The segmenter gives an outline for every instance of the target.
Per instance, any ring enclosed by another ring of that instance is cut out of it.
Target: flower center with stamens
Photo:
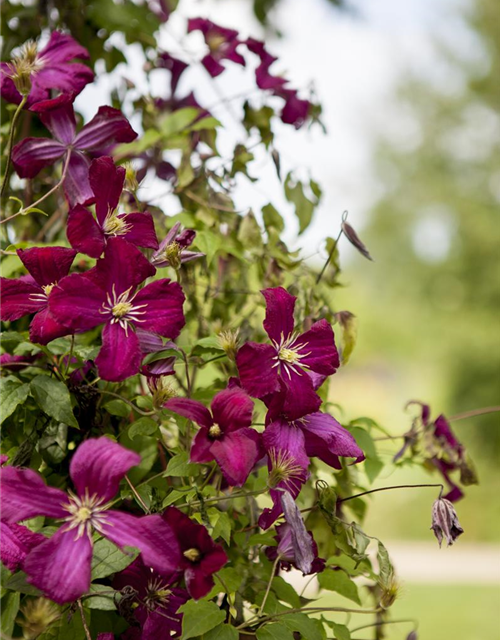
[[[149,581],[147,587],[147,593],[143,603],[150,609],[155,609],[158,604],[166,604],[168,601],[172,592],[161,579],[154,579]]]
[[[86,489],[84,496],[78,496],[69,491],[69,502],[63,505],[63,508],[71,514],[63,519],[68,524],[66,531],[76,529],[76,540],[85,534],[90,536],[93,528],[102,534],[102,525],[106,524],[106,518],[103,512],[109,508],[109,503],[103,504],[104,499],[94,494],[91,497]]]
[[[103,227],[104,233],[108,235],[118,236],[123,235],[129,232],[132,226],[126,222],[126,216],[120,217],[114,211],[110,211],[107,215],[104,222]]]
[[[278,450],[271,448],[268,453],[270,463],[270,467],[268,479],[268,487],[275,488],[281,483],[290,483],[295,484],[300,482],[304,474],[304,470],[295,460],[289,452],[282,450]]]
[[[279,351],[278,356],[280,360],[293,364],[300,360],[300,355],[295,350],[287,348],[281,348]]]
[[[165,259],[169,262],[170,266],[177,270],[181,267],[181,258],[182,248],[178,242],[172,242],[166,246],[164,253]]]
[[[121,318],[125,316],[134,306],[129,302],[119,302],[112,307],[112,314],[117,318]]]
[[[113,324],[118,322],[127,334],[128,330],[128,322],[139,323],[145,320],[140,317],[146,313],[145,308],[147,304],[134,305],[133,303],[136,293],[130,297],[131,287],[119,295],[116,294],[115,285],[113,285],[111,294],[107,293],[107,301],[102,306],[99,313],[106,314],[111,313],[112,317],[110,321]]]
[[[50,296],[49,295],[54,287],[55,287],[57,283],[55,281],[54,283],[42,286],[42,288],[46,296]]]
[[[200,551],[196,548],[190,548],[183,552],[184,557],[185,557],[191,562],[196,562],[200,559],[201,555]]]
[[[221,436],[222,435],[222,431],[218,424],[213,424],[209,429],[209,436],[213,438],[217,438]]]

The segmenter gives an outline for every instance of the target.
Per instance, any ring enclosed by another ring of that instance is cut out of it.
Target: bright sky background
[[[324,196],[311,227],[299,241],[308,256],[321,249],[325,235],[337,236],[342,211],[348,209],[350,222],[361,229],[367,213],[383,191],[374,173],[373,152],[376,137],[385,136],[409,149],[419,144],[418,126],[395,100],[395,86],[402,75],[411,72],[425,75],[444,91],[461,91],[463,77],[437,55],[433,43],[436,38],[446,42],[459,56],[470,60],[479,59],[480,45],[461,18],[468,0],[358,0],[358,13],[351,15],[338,11],[326,0],[281,0],[272,17],[285,37],[266,39],[269,50],[279,58],[271,70],[286,75],[294,86],[307,90],[312,82],[323,108],[323,120],[328,132],[326,137],[318,126],[298,132],[277,122],[275,145],[281,155],[283,175],[292,167],[300,178],[313,177],[324,188]],[[161,31],[160,46],[186,60],[186,51],[199,60],[205,48],[200,33],[191,34],[180,43],[188,17],[204,16],[222,25],[238,29],[242,36],[263,37],[262,29],[253,16],[250,2],[246,0],[181,0],[179,8]],[[259,178],[257,186],[241,177],[235,195],[237,208],[245,211],[251,208],[256,212],[271,201],[286,218],[286,239],[294,246],[298,227],[291,206],[285,200],[271,160],[262,153],[251,166],[251,174]],[[220,135],[218,148],[222,156],[228,156],[237,142],[245,142],[245,134],[223,106],[211,80],[198,64],[181,79],[179,96],[194,88],[198,100],[223,122],[225,129]],[[253,66],[245,70],[228,62],[227,71],[215,80],[220,94],[230,98],[254,90]],[[109,89],[109,80],[103,78],[79,95],[76,105],[87,119],[92,117]],[[176,199],[165,195],[168,184],[147,180],[142,197],[151,198],[169,215],[179,212]],[[117,75],[126,75],[141,87],[143,58],[140,47],[125,47],[129,66],[119,65]],[[158,69],[153,76],[153,94],[166,96],[169,73]],[[234,100],[231,107],[238,113],[243,100]]]

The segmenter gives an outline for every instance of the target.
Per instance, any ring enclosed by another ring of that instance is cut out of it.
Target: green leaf
[[[181,640],[187,640],[201,635],[206,633],[224,621],[226,613],[220,609],[215,603],[201,600],[197,602],[190,600],[178,610],[183,613]]]
[[[351,634],[349,628],[344,625],[328,621],[328,625],[333,629],[334,637],[338,640],[351,640]]]
[[[258,224],[252,211],[250,211],[242,218],[239,228],[237,238],[243,245],[246,248],[254,249],[262,247],[262,231]]]
[[[120,596],[119,592],[114,590],[109,585],[95,584],[91,584],[88,592],[86,595],[92,594],[92,597],[85,597],[83,601],[86,607],[90,609],[103,610],[116,610],[115,599],[115,595]],[[96,594],[102,594],[103,595],[93,595]]]
[[[380,581],[383,586],[390,586],[394,576],[394,568],[390,559],[388,552],[386,548],[381,541],[378,541],[378,548],[377,559],[379,566],[379,577]]]
[[[296,631],[300,633],[302,637],[308,640],[323,640],[323,634],[321,633],[316,621],[301,613],[287,615],[282,617],[281,620],[291,631]]]
[[[257,640],[294,640],[293,634],[284,624],[280,623],[270,623],[272,624],[267,624],[257,630],[256,634]]]
[[[226,512],[218,512],[218,516],[213,526],[212,537],[215,540],[220,537],[229,545],[231,536],[231,520]]]
[[[363,463],[366,475],[372,484],[379,474],[383,467],[383,463],[379,458],[372,436],[364,429],[360,427],[355,427],[351,429],[351,434],[355,437],[356,441],[365,454],[366,458]]]
[[[137,420],[129,427],[128,432],[128,436],[133,440],[137,436],[151,436],[156,433],[158,429],[158,425],[155,421],[150,418],[146,417],[142,417]]]
[[[203,640],[238,640],[239,634],[235,627],[227,624],[221,624],[202,636]]]
[[[196,464],[189,463],[189,454],[186,452],[182,452],[170,458],[164,476],[181,477],[192,476],[196,474],[198,467]]]
[[[221,235],[206,230],[204,231],[198,231],[195,240],[195,244],[199,251],[203,252],[206,256],[207,265],[210,265],[215,255],[222,245],[223,240]]]
[[[28,396],[30,388],[28,383],[22,383],[16,378],[12,376],[8,376],[8,377],[0,379],[0,402],[2,409],[2,420],[7,419],[15,410],[19,405],[24,403]]]
[[[194,121],[198,116],[201,111],[194,107],[186,107],[169,114],[161,120],[159,128],[164,137],[168,137],[181,132],[188,127],[193,131]]]
[[[61,382],[45,375],[37,375],[31,382],[31,392],[37,403],[44,412],[49,416],[54,418],[59,421],[74,427],[78,428],[78,424],[72,410],[70,395],[66,386]]]
[[[210,116],[201,119],[197,121],[186,129],[191,132],[196,131],[211,129],[215,129],[217,127],[221,126],[221,122],[214,117]]]
[[[120,417],[127,418],[130,414],[132,409],[128,404],[118,399],[114,399],[106,403],[103,407],[111,414]]]
[[[271,589],[272,589],[279,599],[289,604],[295,608],[301,608],[301,602],[299,597],[294,588],[280,576],[275,576],[272,581]]]
[[[319,204],[320,198],[317,194],[313,193],[314,200],[309,199],[304,192],[304,187],[302,182],[294,180],[290,172],[285,181],[285,198],[295,206],[295,214],[299,221],[299,234],[302,234],[310,225],[315,207]]]
[[[269,203],[262,208],[263,222],[267,232],[272,228],[276,229],[280,233],[284,230],[285,226],[284,220],[280,214],[273,205]]]
[[[81,616],[76,611],[72,616],[62,615],[58,620],[58,621],[51,625],[49,629],[36,638],[39,640],[85,640],[86,636],[85,630],[82,623]],[[87,624],[90,625],[90,612],[84,608],[84,613]]]
[[[360,605],[361,605],[361,601],[359,595],[357,586],[345,572],[341,570],[334,571],[329,568],[318,575],[318,582],[323,589],[336,592]]]
[[[235,593],[241,586],[243,575],[233,567],[227,567],[222,569],[216,574],[220,579],[219,581],[215,576],[215,584],[206,599],[211,599],[220,593],[225,591],[226,587],[230,593]],[[222,585],[222,580],[225,586],[224,588]]]
[[[0,602],[1,612],[0,622],[1,622],[2,637],[10,637],[12,634],[14,629],[15,621],[19,608],[20,600],[20,593],[12,591],[3,596]]]
[[[127,553],[125,553],[109,540],[102,538],[95,543],[93,548],[92,567],[92,581],[103,578],[115,573],[123,570],[136,559],[139,554],[139,550],[132,547],[127,547]]]

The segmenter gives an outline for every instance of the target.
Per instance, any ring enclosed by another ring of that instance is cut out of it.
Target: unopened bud
[[[174,241],[166,246],[164,252],[165,258],[169,265],[176,270],[180,270],[182,263],[181,258],[182,248],[179,243]]]
[[[238,346],[239,329],[234,331],[228,330],[220,332],[218,336],[218,340],[221,347],[226,353],[229,359],[234,361],[236,357]]]
[[[9,74],[18,92],[23,96],[29,95],[32,87],[31,79],[32,69],[32,65],[23,60],[19,60],[14,62],[10,65],[11,73]]]
[[[444,498],[438,498],[434,503],[432,510],[432,523],[431,527],[441,547],[443,537],[447,542],[447,546],[451,546],[454,542],[464,531],[460,524],[455,510],[452,503],[448,500]]]
[[[57,620],[60,614],[56,606],[50,600],[43,598],[29,599],[20,609],[23,617],[16,620],[17,624],[23,629],[23,638],[27,640],[33,640],[38,637],[51,625]]]
[[[385,583],[380,583],[381,590],[380,605],[383,609],[387,609],[391,607],[394,603],[398,596],[400,588],[398,583],[394,575],[391,575],[390,579]]]
[[[351,244],[367,259],[373,261],[373,259],[364,243],[361,240],[352,226],[344,219],[343,220],[341,226],[342,231]]]

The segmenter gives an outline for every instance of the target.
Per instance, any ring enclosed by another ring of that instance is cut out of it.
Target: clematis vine
[[[182,264],[192,261],[198,258],[204,257],[205,254],[188,250],[188,248],[193,242],[196,236],[196,232],[191,229],[185,229],[180,232],[181,223],[177,222],[169,231],[159,246],[157,251],[153,255],[150,262],[157,268],[161,268],[169,266],[177,270],[181,268]]]
[[[175,507],[169,507],[162,516],[165,523],[174,531],[181,551],[180,572],[183,574],[187,590],[192,598],[199,599],[207,595],[214,585],[213,574],[220,570],[228,561],[227,555],[221,546],[213,541],[205,527],[192,521],[188,516]]]
[[[105,248],[108,238],[119,236],[135,245],[148,248],[158,249],[158,244],[152,216],[149,212],[118,213],[117,209],[124,183],[126,170],[122,167],[116,167],[111,157],[103,156],[92,161],[88,175],[90,186],[93,191],[96,211],[96,220],[88,209],[78,203],[69,213],[67,228],[67,236],[72,247],[83,253],[95,258],[100,257]]]
[[[0,66],[0,92],[3,99],[11,103],[20,104],[22,97],[16,86],[15,78],[20,72],[27,75],[30,87],[27,96],[26,106],[30,107],[39,102],[50,99],[53,89],[65,93],[79,94],[87,84],[93,80],[94,74],[92,70],[84,64],[72,62],[75,58],[88,59],[89,55],[88,51],[70,36],[59,31],[53,31],[45,47],[39,51],[36,43],[32,41],[25,43],[18,54],[10,63],[2,62]]]
[[[271,344],[259,344],[249,341],[238,350],[236,361],[242,386],[251,396],[263,398],[281,390],[283,386],[286,390],[284,405],[285,414],[292,420],[319,409],[321,401],[314,388],[313,375],[326,376],[333,374],[339,366],[339,357],[335,344],[333,330],[326,320],[315,322],[307,332],[297,335],[294,331],[294,320],[293,315],[296,298],[281,287],[264,289],[262,293],[266,300],[266,316],[264,322],[264,328],[271,340]]]
[[[146,566],[142,560],[138,558],[124,570],[115,576],[113,583],[114,588],[121,591],[128,604],[132,603],[134,619],[132,625],[123,636],[124,640],[154,640],[171,637],[171,633],[177,635],[181,633],[182,614],[177,610],[190,598],[186,590],[173,586],[172,574],[165,576]],[[132,590],[132,596],[127,595]]]
[[[50,311],[58,321],[63,322],[74,331],[87,331],[101,324],[105,325],[102,334],[102,347],[95,361],[101,378],[111,381],[121,381],[139,372],[143,355],[135,327],[175,340],[185,323],[182,307],[185,298],[180,285],[167,279],[156,280],[137,291],[137,286],[156,271],[138,249],[122,238],[114,237],[108,240],[103,259],[99,259],[95,268],[85,274],[73,274],[63,279],[51,293],[49,300]]]
[[[28,249],[18,249],[17,254],[30,274],[17,279],[1,278],[1,299],[0,318],[4,321],[13,321],[29,314],[35,314],[30,326],[30,340],[35,343],[46,344],[52,340],[70,334],[71,329],[59,322],[50,312],[48,308],[48,296],[60,279],[68,275],[71,266],[77,252],[63,247],[35,247]]]
[[[243,390],[237,387],[223,390],[215,395],[211,404],[212,413],[200,402],[186,398],[173,398],[164,404],[166,408],[195,422],[201,427],[191,445],[191,462],[207,463],[215,459],[229,485],[242,486],[260,456],[260,434],[251,428],[253,408],[253,402]]]
[[[223,60],[229,60],[243,66],[246,64],[244,57],[237,51],[238,46],[242,44],[237,31],[220,26],[207,19],[201,18],[191,18],[188,23],[188,33],[199,30],[203,34],[205,41],[209,48],[209,53],[204,56],[201,62],[212,77],[216,77],[222,73],[225,69],[221,62]]]
[[[52,165],[64,157],[68,163],[64,184],[65,193],[71,208],[78,204],[90,204],[95,198],[89,180],[89,169],[92,158],[110,154],[116,144],[130,142],[137,137],[137,133],[133,130],[125,116],[119,110],[106,106],[101,106],[94,118],[77,133],[75,116],[73,105],[74,95],[63,94],[57,98],[40,102],[31,108],[39,114],[41,120],[53,136],[53,139],[42,137],[28,137],[13,147],[12,162],[19,176],[23,178],[34,178],[44,167]]]
[[[110,502],[118,491],[120,482],[130,468],[140,463],[140,456],[105,437],[87,439],[79,446],[70,463],[70,476],[76,489],[67,493],[54,487],[47,486],[40,475],[33,470],[7,466],[0,469],[2,519],[9,524],[39,516],[44,516],[60,522],[61,526],[53,536],[30,550],[23,562],[28,581],[57,603],[61,604],[75,600],[87,592],[90,586],[92,549],[92,534],[96,532],[120,547],[134,547],[139,549],[145,563],[161,573],[171,573],[179,568],[179,547],[172,530],[158,515],[139,517],[120,511],[110,509]]]

